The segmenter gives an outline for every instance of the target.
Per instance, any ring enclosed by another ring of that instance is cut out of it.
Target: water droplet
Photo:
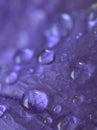
[[[63,13],[65,14],[62,14],[59,16],[57,24],[59,32],[60,32],[61,36],[67,36],[67,35],[72,28],[73,25],[71,16],[69,14]]]
[[[62,109],[61,105],[56,105],[54,109],[53,108],[54,113],[58,114],[59,113],[60,113]]]
[[[78,118],[74,116],[69,116],[69,115],[65,117],[64,117],[61,122],[59,122],[57,126],[58,128],[58,130],[65,130],[63,129],[76,130],[74,129],[78,126],[79,122],[79,118]]]
[[[49,124],[51,124],[53,121],[54,120],[50,117],[46,117],[48,118],[46,119]]]
[[[79,105],[84,102],[85,98],[86,97],[82,95],[78,95],[77,97],[77,95],[73,97],[73,103],[78,105],[79,103]]]
[[[88,63],[78,62],[80,63],[76,64],[74,68],[71,72],[71,73],[70,77],[74,80],[81,80],[79,81],[83,82],[89,79],[92,75],[94,71],[94,66],[92,64]]]
[[[50,50],[45,50],[45,51],[41,53],[41,54],[38,58],[39,63],[44,64],[49,64],[53,62],[54,60],[55,54],[54,56],[54,51]]]
[[[51,48],[55,46],[56,44],[57,46],[57,44],[60,40],[60,35],[57,27],[55,23],[53,26],[52,24],[52,26],[48,31],[47,29],[46,35],[48,42],[48,47]]]
[[[30,91],[32,90],[30,90],[26,96],[29,98],[27,99],[25,104],[27,104],[27,105],[24,105],[28,107],[28,103],[33,107],[36,107],[37,110],[43,110],[47,108],[48,102],[48,98],[46,94],[47,93],[45,93],[41,91],[35,90]]]
[[[0,105],[0,117],[2,117],[7,109],[5,105]]]
[[[97,26],[97,3],[93,3],[95,4],[92,4],[89,10],[88,17],[88,22],[89,28],[91,28],[95,26],[96,24]]]
[[[46,35],[48,42],[48,47],[52,48],[53,47],[57,45],[61,38],[62,37],[67,36],[68,32],[69,33],[73,26],[72,19],[70,15],[65,13],[63,14],[62,14],[56,18],[54,22],[51,26],[52,27],[48,27],[51,28],[46,31]]]
[[[33,50],[31,50],[27,48],[25,49],[18,50],[14,56],[15,63],[18,64],[28,63],[31,59],[32,58],[34,53]]]
[[[5,78],[5,82],[8,84],[11,84],[16,82],[18,78],[18,73],[16,72],[12,72]]]

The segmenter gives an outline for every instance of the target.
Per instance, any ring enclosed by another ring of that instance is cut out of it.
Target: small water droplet
[[[28,63],[30,61],[34,54],[33,50],[31,50],[27,48],[25,49],[18,50],[14,56],[14,60],[16,64],[21,64]]]
[[[11,84],[16,82],[18,78],[18,73],[16,72],[12,72],[5,78],[5,82],[8,84]]]
[[[2,117],[7,109],[5,105],[0,105],[0,117]]]
[[[73,99],[73,103],[78,105],[79,103],[79,105],[85,101],[85,96],[81,95],[76,96],[78,95],[74,96]]]
[[[62,109],[61,105],[56,105],[54,109],[53,108],[54,113],[58,114],[59,113],[63,110]]]
[[[46,119],[49,124],[51,124],[53,121],[54,120],[50,117],[46,117],[48,118]]]
[[[54,60],[55,54],[54,56],[54,51],[50,50],[45,50],[45,51],[40,54],[42,55],[39,55],[38,60],[39,63],[44,64],[49,64],[53,62]]]

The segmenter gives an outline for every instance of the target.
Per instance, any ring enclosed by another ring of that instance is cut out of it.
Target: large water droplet
[[[57,42],[59,42],[61,37],[67,36],[67,35],[70,31],[72,28],[73,24],[71,16],[69,14],[63,13],[65,14],[62,14],[56,18],[54,22],[51,26],[51,28],[50,26],[46,33],[46,35],[48,42],[48,47],[52,48],[53,47],[59,43]]]
[[[62,108],[62,106],[60,105],[56,105],[53,110],[55,114],[56,113],[57,114],[61,112]]]
[[[88,63],[79,62],[78,65],[77,63],[71,73],[71,77],[73,80],[77,80],[83,83],[84,82],[90,78],[91,78],[92,75],[94,71],[94,66],[92,64]]]
[[[95,4],[92,4],[89,10],[88,17],[88,22],[89,28],[91,28],[95,26],[96,24],[97,26],[97,3],[93,3]]]
[[[26,96],[26,98],[24,97],[26,99],[24,103],[24,106],[27,108],[29,108],[28,104],[29,106],[29,104],[33,107],[34,107],[38,110],[43,110],[47,108],[48,102],[48,98],[46,94],[46,93],[43,92],[38,90],[31,90],[33,91],[30,90]]]
[[[5,105],[0,105],[0,117],[2,117],[7,109]]]
[[[39,63],[44,64],[49,64],[53,62],[54,61],[54,57],[55,57],[54,51],[50,50],[45,50],[45,51],[40,54],[42,55],[39,55],[38,60]]]
[[[18,78],[18,73],[16,72],[12,72],[5,78],[5,82],[8,84],[11,84],[16,82]]]
[[[33,50],[31,50],[27,48],[25,49],[18,50],[14,56],[14,60],[16,64],[21,64],[28,63],[31,59],[32,58],[34,53]]]

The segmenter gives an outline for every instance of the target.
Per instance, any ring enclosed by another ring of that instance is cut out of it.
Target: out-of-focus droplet
[[[88,80],[92,75],[94,71],[94,66],[92,64],[88,63],[79,62],[79,63],[75,65],[74,69],[72,70],[71,75],[70,75],[73,80],[80,80],[82,82]]]
[[[37,9],[38,10],[34,10],[30,12],[28,12],[28,13],[30,24],[33,28],[37,28],[39,26],[43,25],[43,23],[45,23],[47,16],[45,11],[40,9],[39,10]]]
[[[56,113],[57,114],[61,112],[62,108],[62,106],[60,105],[56,105],[53,110],[55,114]]]
[[[33,68],[29,68],[27,72],[27,74],[33,74],[34,70]]]
[[[67,35],[72,28],[73,26],[73,24],[71,16],[69,14],[65,14],[65,13],[61,15],[62,22],[61,20],[60,22],[60,26],[59,24],[60,28],[61,32],[62,30],[62,35],[65,36]]]
[[[50,26],[46,33],[46,35],[48,43],[48,47],[52,48],[53,47],[57,45],[61,38],[62,37],[68,36],[66,35],[69,33],[73,26],[73,24],[71,16],[69,14],[63,13],[65,14],[61,14],[54,22],[51,27]]]
[[[60,40],[60,34],[58,28],[56,24],[55,24],[50,28],[52,29],[47,30],[46,34],[48,45],[49,48],[52,48],[57,45]]]
[[[40,54],[38,58],[38,62],[42,64],[49,64],[53,62],[54,60],[55,55],[53,50],[46,50]]]
[[[81,32],[79,34],[78,32],[78,36],[77,34],[76,36],[77,41],[83,34]]]
[[[91,28],[95,26],[96,24],[97,26],[97,3],[93,3],[95,4],[92,4],[89,10],[88,18],[88,22],[89,28]]]
[[[32,91],[30,90],[27,95],[25,96],[24,99],[27,99],[26,102],[24,102],[25,104],[24,106],[26,106],[28,108],[28,104],[30,104],[32,107],[35,107],[37,110],[43,110],[47,108],[47,105],[48,105],[48,97],[47,97],[46,93],[43,92],[38,90],[32,90]],[[27,98],[28,97],[28,99]],[[27,97],[26,96],[27,96]],[[26,97],[26,98],[25,97]],[[23,101],[24,101],[24,100]]]
[[[5,82],[8,84],[11,84],[16,82],[18,78],[18,73],[16,72],[12,72],[5,78]]]
[[[5,105],[0,105],[0,117],[2,117],[7,109]]]
[[[18,48],[22,48],[27,47],[27,46],[29,43],[29,39],[30,39],[27,31],[21,31],[19,34],[18,38],[17,43]]]
[[[22,49],[17,51],[14,57],[14,60],[16,64],[21,64],[28,63],[31,59],[32,58],[34,53],[33,50],[31,50],[27,48],[26,49]]]

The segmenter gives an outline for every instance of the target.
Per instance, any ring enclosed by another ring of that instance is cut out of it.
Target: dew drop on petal
[[[70,15],[66,13],[62,13],[64,14],[59,15],[54,21],[51,26],[52,27],[48,27],[50,28],[46,31],[45,35],[46,34],[48,45],[49,49],[50,48],[54,47],[60,42],[61,38],[62,37],[68,36],[67,35],[70,31],[72,29],[73,25],[72,19]]]
[[[58,130],[62,130],[66,129],[71,130],[75,130],[76,129],[78,125],[80,120],[78,120],[80,119],[75,116],[71,116],[69,115],[65,117],[64,117],[61,122],[59,122],[57,126],[58,128]]]
[[[54,120],[50,117],[46,117],[48,118],[46,119],[49,124],[51,124],[53,121]]]
[[[53,62],[54,60],[55,55],[53,50],[46,50],[40,54],[38,58],[38,62],[42,64],[49,64]]]
[[[62,106],[60,105],[56,105],[53,110],[55,114],[56,113],[57,114],[61,112],[62,108]]]
[[[94,5],[93,3],[89,9],[88,18],[88,22],[89,28],[91,28],[95,26],[96,24],[97,26],[97,3],[94,3]]]
[[[5,82],[8,84],[11,84],[16,82],[18,78],[18,73],[16,72],[12,72],[5,78]]]
[[[2,117],[7,109],[5,105],[0,105],[0,117]]]
[[[73,103],[78,105],[82,104],[85,100],[85,96],[81,95],[77,95],[73,97]]]
[[[70,77],[74,80],[81,80],[79,81],[83,82],[89,79],[89,77],[90,79],[94,71],[94,67],[91,63],[87,63],[79,62],[80,63],[76,64],[74,68],[71,72]]]
[[[33,90],[31,91],[30,89],[28,96],[29,105],[30,103],[32,107],[36,107],[37,110],[43,110],[47,108],[48,102],[48,98],[46,94],[46,93],[43,92],[38,90]]]
[[[14,56],[14,60],[16,64],[21,64],[28,63],[31,59],[32,58],[34,53],[33,50],[31,50],[27,48],[25,49],[18,50]]]

